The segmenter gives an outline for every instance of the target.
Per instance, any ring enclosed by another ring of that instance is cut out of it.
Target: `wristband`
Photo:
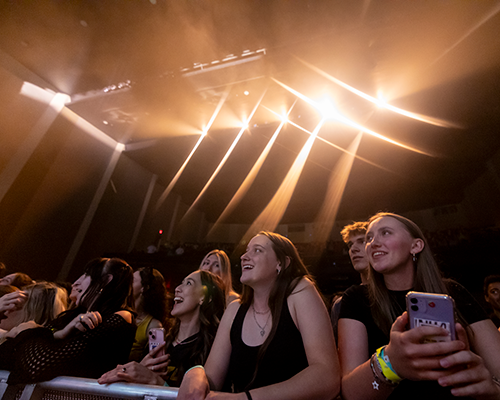
[[[248,400],[253,400],[251,394],[250,396],[250,392],[247,390],[246,389],[244,393],[246,394]]]
[[[391,382],[395,384],[399,383],[402,379],[393,369],[388,356],[384,354],[385,345],[376,350],[376,357],[381,369],[383,375]]]
[[[166,380],[163,385],[165,387],[170,387],[168,383],[167,382]]]
[[[186,371],[186,374],[193,369],[198,368],[200,368],[204,370],[204,367],[201,365],[197,365],[193,366]]]

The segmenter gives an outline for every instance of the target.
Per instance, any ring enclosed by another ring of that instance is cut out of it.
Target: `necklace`
[[[263,313],[257,313],[253,305],[252,303],[252,306],[254,319],[257,325],[260,329],[260,335],[263,337],[265,334],[265,329],[268,324],[269,320],[271,314],[269,312],[269,315],[264,326],[261,326],[257,320],[256,315],[257,314],[267,314],[267,312]]]
[[[193,342],[198,339],[198,336],[197,336],[192,339],[188,341],[185,341],[186,339],[180,341],[176,339],[174,340],[175,346],[182,344],[187,344]]]

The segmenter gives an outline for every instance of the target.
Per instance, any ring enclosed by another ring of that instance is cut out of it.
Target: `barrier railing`
[[[58,377],[51,380],[34,384],[18,385],[8,385],[7,380],[9,375],[8,371],[0,370],[0,400],[118,400],[122,399],[133,400],[171,400],[177,398],[178,388],[173,388],[120,382],[107,385],[100,385],[97,380],[91,379],[72,377]]]

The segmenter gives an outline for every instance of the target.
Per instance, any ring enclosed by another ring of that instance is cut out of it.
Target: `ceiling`
[[[217,220],[254,165],[280,123],[279,113],[288,112],[290,122],[283,128],[249,190],[227,218],[227,222],[251,223],[272,199],[310,134],[319,123],[322,115],[306,99],[321,101],[328,98],[343,117],[412,149],[406,148],[364,131],[342,197],[338,217],[342,219],[363,218],[381,209],[400,212],[461,202],[464,189],[486,170],[486,163],[500,148],[500,1],[440,1],[242,0],[182,1],[150,0],[0,1],[0,49],[54,90],[72,96],[68,107],[126,147],[126,155],[154,173],[165,187],[170,183],[194,147],[218,106],[223,105],[210,128],[172,190],[190,205],[213,176],[213,180],[194,207],[204,211],[209,222]],[[323,124],[312,147],[283,218],[284,223],[313,222],[326,197],[330,176],[361,129],[330,119]],[[342,86],[342,82],[375,98],[380,92],[391,105],[438,121],[437,125],[408,117],[379,106]],[[254,113],[229,158],[224,156],[255,108]]]

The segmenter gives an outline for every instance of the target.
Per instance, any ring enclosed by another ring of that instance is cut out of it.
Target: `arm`
[[[492,376],[500,377],[500,336],[491,320],[484,320],[471,324],[469,328],[473,332],[469,336],[472,348],[475,352],[471,351],[468,347],[465,349],[442,359],[441,362],[442,367],[450,369],[456,372],[438,380],[442,386],[453,386],[452,394],[459,396],[469,396],[478,399],[500,399],[500,387],[492,381]],[[465,330],[457,323],[457,333],[460,340],[467,344],[467,336]]]
[[[160,376],[149,369],[145,366],[134,361],[123,365],[119,365],[114,369],[102,375],[98,380],[98,384],[107,384],[122,381],[134,383],[163,386],[165,382]]]
[[[27,294],[23,291],[14,291],[16,292],[9,293],[1,297],[0,298],[0,319],[5,318],[5,312],[11,311],[18,310],[22,308],[27,299]]]
[[[445,376],[450,375],[450,371],[443,369],[440,361],[445,355],[463,350],[465,346],[463,342],[459,340],[446,342],[422,343],[425,337],[432,336],[447,336],[447,330],[435,327],[420,327],[406,331],[408,319],[406,312],[394,322],[391,330],[389,343],[386,348],[385,353],[389,358],[396,373],[403,379],[417,380],[437,380]],[[344,319],[339,319],[339,350],[341,359],[343,376],[342,381],[342,395],[344,399],[362,399],[379,400],[386,399],[392,391],[392,387],[380,383],[377,391],[372,384],[375,380],[370,365],[368,350],[368,337],[365,326],[359,321]]]
[[[251,395],[254,400],[273,399],[279,400],[308,399],[327,399],[336,397],[340,390],[340,368],[332,329],[328,312],[319,294],[310,280],[302,279],[288,299],[289,308],[293,319],[301,335],[309,366],[288,380],[268,386],[251,390]]]
[[[178,394],[178,400],[197,399],[204,399],[211,388],[215,390],[220,390],[224,382],[229,364],[231,351],[230,330],[234,319],[240,304],[237,300],[229,305],[224,314],[218,328],[214,342],[205,366],[205,371],[201,368],[195,368],[185,374]]]

